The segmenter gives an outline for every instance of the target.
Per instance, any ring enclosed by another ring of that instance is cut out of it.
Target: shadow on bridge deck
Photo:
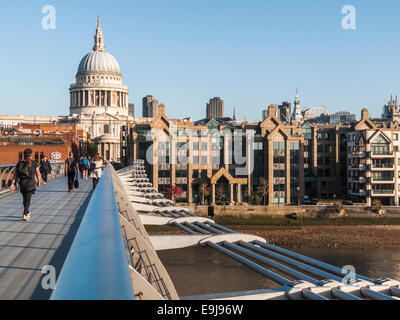
[[[50,182],[46,185],[40,187],[32,198],[31,207],[31,222],[25,222],[21,220],[23,210],[22,201],[22,195],[18,192],[0,197],[0,300],[49,299],[52,291],[43,289],[41,283],[43,266],[48,265],[54,266],[58,277],[86,209],[92,193],[92,180],[80,180],[80,188],[73,193],[67,193],[67,182],[65,177]]]

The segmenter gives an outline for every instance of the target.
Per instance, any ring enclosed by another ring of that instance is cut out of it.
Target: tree
[[[217,186],[216,193],[220,202],[222,202],[223,196],[224,198],[224,193],[226,186],[226,185],[222,183]]]
[[[269,191],[269,184],[267,180],[263,177],[259,177],[261,178],[259,180],[261,185],[259,187],[258,185],[258,190],[262,196],[264,201],[264,205],[266,205],[266,196],[268,195]]]
[[[96,145],[93,143],[88,142],[87,145],[87,156],[90,156],[92,158],[96,155],[98,151],[97,150]]]
[[[210,189],[208,182],[206,179],[202,179],[199,183],[199,191],[201,199],[201,203],[204,205],[205,199],[205,197],[210,195],[211,192]]]
[[[176,197],[181,197],[183,193],[183,191],[181,187],[177,186],[173,186],[169,188],[167,188],[166,192],[167,196],[171,198],[172,202],[173,200],[174,202]]]

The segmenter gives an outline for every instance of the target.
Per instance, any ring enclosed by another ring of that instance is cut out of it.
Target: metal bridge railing
[[[108,164],[93,194],[60,274],[51,298],[53,300],[133,300],[134,296],[121,228],[114,191],[111,168]]]
[[[10,191],[9,187],[10,187],[13,177],[15,170],[16,165],[14,164],[12,165],[0,165],[0,194],[5,193]],[[51,163],[52,168],[52,172],[48,176],[48,181],[53,180],[62,176],[64,176],[64,162],[55,162]],[[18,186],[17,184],[17,188],[18,190]]]
[[[0,194],[9,191],[9,189],[15,170],[15,166],[17,165],[1,165],[0,168]]]

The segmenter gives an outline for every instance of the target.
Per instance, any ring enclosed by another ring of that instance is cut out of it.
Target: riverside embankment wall
[[[247,217],[252,215],[275,216],[283,216],[293,214],[298,215],[302,213],[304,217],[337,217],[339,216],[334,207],[330,206],[303,206],[299,207],[295,206],[282,206],[278,207],[260,206],[252,206],[214,206],[214,211],[215,215],[226,215],[240,217]],[[343,206],[344,214],[353,217],[378,217],[380,216],[369,207]],[[202,216],[208,216],[208,206],[185,206],[191,211],[197,215]],[[400,207],[382,207],[385,216],[390,217],[400,217]]]

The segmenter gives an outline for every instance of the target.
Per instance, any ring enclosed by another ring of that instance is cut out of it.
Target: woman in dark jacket
[[[46,156],[45,156],[41,159],[40,166],[40,172],[44,182],[44,184],[46,184],[48,179],[48,174],[50,174],[52,170],[50,162],[48,161]]]

